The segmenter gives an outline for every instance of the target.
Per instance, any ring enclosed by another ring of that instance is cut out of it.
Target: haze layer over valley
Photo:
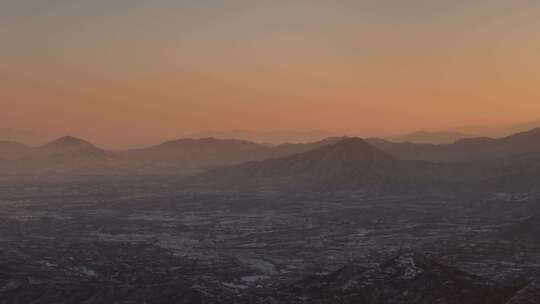
[[[136,303],[397,303],[525,303],[540,296],[538,289],[540,252],[536,244],[537,218],[540,214],[539,130],[535,129],[498,139],[469,138],[438,145],[393,142],[377,138],[334,137],[310,143],[299,144],[265,145],[236,139],[177,139],[146,148],[130,150],[107,150],[81,139],[67,136],[34,148],[14,142],[1,142],[0,147],[1,162],[0,213],[3,218],[0,241],[5,249],[0,255],[0,298],[6,303],[34,302],[39,303],[96,303],[125,301]]]

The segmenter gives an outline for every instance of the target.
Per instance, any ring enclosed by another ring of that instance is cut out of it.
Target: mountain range
[[[451,162],[504,159],[537,158],[540,154],[540,128],[534,129],[498,139],[485,137],[462,139],[450,144],[443,144],[439,145],[429,144],[418,144],[407,142],[403,143],[393,142],[377,138],[373,138],[366,140],[371,144],[385,151],[402,159],[413,160],[423,160],[437,162]]]
[[[180,139],[165,142],[161,144],[141,149],[123,150],[106,150],[98,147],[87,141],[69,136],[65,136],[41,146],[31,147],[15,142],[0,142],[0,177],[37,177],[55,175],[122,174],[177,174],[182,175],[195,173],[217,167],[242,163],[248,161],[276,158],[303,152],[322,146],[337,142],[341,138],[328,138],[321,141],[302,144],[284,144],[276,146],[268,146],[242,140],[205,138],[201,139]]]
[[[530,121],[508,124],[486,125],[476,125],[464,126],[452,129],[453,132],[458,132],[468,134],[480,134],[486,136],[497,138],[508,136],[517,133],[524,132],[528,130],[540,127],[540,120],[536,120]]]
[[[228,139],[202,138],[204,139],[180,139],[166,142],[162,144],[142,149],[112,152],[125,167],[136,168],[140,171],[169,172],[177,172],[182,171],[197,172],[223,166],[238,164],[250,161],[276,158],[304,152],[339,141],[342,138],[328,138],[320,141],[303,144],[284,144],[276,146],[270,146],[258,144],[244,140]]]
[[[274,146],[263,145],[243,140],[206,138],[202,139],[180,139],[141,149],[123,150],[107,150],[100,148],[85,140],[67,136],[38,147],[30,147],[14,142],[0,142],[0,177],[37,177],[61,175],[156,174],[162,173],[184,175],[202,174],[196,177],[215,184],[220,180],[227,180],[229,184],[282,186],[289,185],[293,188],[297,186],[323,187],[372,187],[383,185],[441,181],[477,180],[524,174],[536,174],[537,163],[540,158],[540,128],[498,139],[488,138],[471,138],[458,140],[454,143],[437,145],[429,144],[399,143],[376,138],[363,140],[359,138],[333,137],[319,141],[301,144],[285,144]]]
[[[401,159],[390,154],[360,138],[345,138],[336,143],[322,146],[309,151],[288,156],[249,162],[238,165],[216,168],[189,179],[192,185],[243,190],[247,189],[328,191],[359,190],[386,192],[399,191],[416,191],[422,189],[433,190],[441,187],[456,186],[474,183],[476,188],[484,190],[500,184],[506,179],[533,171],[540,166],[537,161],[509,160],[504,162],[487,160],[460,162],[435,162]]]
[[[420,144],[449,144],[465,138],[471,138],[476,137],[472,135],[459,132],[447,131],[434,132],[422,131],[418,131],[398,136],[387,139],[394,142],[408,142]]]
[[[336,189],[373,188],[392,183],[405,182],[422,170],[424,174],[429,167],[429,163],[402,161],[358,138],[346,138],[334,144],[326,145],[307,152],[300,153],[285,157],[249,162],[240,165],[215,169],[199,176],[201,184],[218,186],[223,185],[234,188],[249,187],[302,189],[307,187],[315,190]]]
[[[66,174],[75,175],[101,174],[111,172],[113,157],[106,151],[97,147],[86,141],[74,137],[66,136],[41,146],[32,148],[26,147],[21,149],[19,157],[12,157],[10,161],[5,161],[2,165],[2,175],[12,177],[48,177],[56,175],[64,175]],[[2,154],[6,153],[2,150]]]

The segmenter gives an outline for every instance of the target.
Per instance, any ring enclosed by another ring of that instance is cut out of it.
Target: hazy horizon
[[[536,84],[540,78],[540,44],[534,39],[540,26],[540,3],[531,0],[505,1],[419,1],[374,0],[352,1],[257,1],[237,0],[224,2],[159,0],[150,2],[137,0],[55,1],[21,0],[0,3],[0,36],[3,46],[0,92],[0,127],[52,135],[75,135],[108,147],[136,147],[205,131],[251,130],[255,132],[324,130],[328,133],[365,136],[391,136],[419,130],[442,131],[466,125],[501,125],[538,120],[540,88]]]
[[[247,129],[223,130],[205,130],[189,133],[183,132],[167,137],[154,137],[144,138],[131,142],[106,142],[101,135],[93,136],[85,136],[75,133],[40,133],[36,131],[7,128],[0,128],[0,141],[10,141],[22,143],[29,146],[40,146],[63,137],[73,137],[88,141],[103,148],[118,150],[143,148],[160,144],[167,141],[182,139],[202,139],[209,138],[222,139],[245,140],[260,144],[276,145],[290,143],[305,143],[314,142],[333,137],[340,137],[381,138],[393,141],[411,141],[410,136],[425,136],[425,138],[417,143],[437,143],[437,136],[450,136],[450,141],[438,143],[451,143],[453,138],[457,139],[471,137],[484,137],[499,138],[513,135],[517,133],[529,131],[535,128],[540,128],[540,120],[521,122],[511,124],[487,125],[470,125],[438,130],[422,129],[384,134],[364,134],[352,132],[333,132],[326,130],[293,130],[281,129],[262,131],[258,131]]]

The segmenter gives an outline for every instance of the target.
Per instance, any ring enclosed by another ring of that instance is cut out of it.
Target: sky
[[[464,125],[497,124],[540,119],[540,0],[207,0],[2,0],[0,8],[0,127],[83,137],[105,146],[123,147],[144,145],[203,131],[245,129],[260,131],[283,130],[325,130],[341,134],[367,136],[403,133],[416,130],[441,130]]]

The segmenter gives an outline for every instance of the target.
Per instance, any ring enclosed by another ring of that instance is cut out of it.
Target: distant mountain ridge
[[[421,160],[439,162],[450,162],[520,158],[533,158],[540,157],[540,128],[536,128],[528,131],[515,134],[507,137],[496,139],[483,137],[462,139],[450,144],[435,145],[431,144],[397,143],[375,138],[368,139],[368,142],[389,153],[402,159],[413,160]]]
[[[506,137],[516,133],[525,132],[532,129],[540,127],[540,120],[531,121],[518,123],[498,125],[486,125],[466,126],[455,128],[454,127],[453,131],[470,134],[480,134],[483,136],[498,138],[502,137]]]
[[[105,150],[101,149],[86,141],[70,136],[66,136],[41,146],[29,149],[20,157],[4,164],[4,169],[8,174],[17,176],[17,175],[37,177],[43,175],[48,176],[60,174],[84,174],[100,172],[107,172],[110,168],[110,156]]]
[[[225,140],[210,138],[203,139],[181,139],[168,141],[162,144],[142,149],[124,151],[116,154],[122,159],[129,161],[136,166],[163,168],[171,170],[187,169],[192,170],[202,170],[218,166],[237,163],[254,159],[265,153],[269,148],[265,146],[242,140],[230,139]]]
[[[419,131],[407,134],[395,137],[389,138],[390,141],[397,142],[408,142],[420,144],[449,144],[465,138],[472,138],[476,136],[468,134],[457,132],[445,131],[437,132]]]
[[[260,190],[264,189],[271,190],[342,191],[355,190],[374,192],[383,191],[387,192],[398,191],[433,191],[437,189],[446,190],[473,184],[477,185],[481,189],[491,189],[490,183],[498,183],[500,178],[520,174],[540,165],[538,161],[528,161],[524,160],[504,162],[484,160],[480,161],[452,162],[441,163],[416,160],[401,159],[359,138],[346,138],[334,144],[327,145],[305,152],[283,157],[249,162],[233,166],[229,166],[208,171],[189,180],[188,184],[216,188]]]
[[[4,169],[4,175],[38,176],[52,173],[95,172],[119,174],[190,174],[222,166],[238,164],[249,161],[267,159],[285,156],[303,152],[338,141],[340,138],[330,138],[317,142],[302,144],[285,144],[272,147],[243,140],[206,138],[202,139],[180,139],[168,141],[158,145],[146,148],[120,151],[108,151],[98,147],[87,141],[71,136],[65,136],[41,146],[32,148],[16,143],[0,144],[0,159],[4,160],[0,167]]]
[[[255,167],[254,161],[272,161],[274,179],[278,179],[279,171],[284,176],[300,175],[303,170],[314,170],[304,172],[304,176],[325,176],[320,173],[339,175],[347,183],[352,183],[353,179],[347,178],[361,161],[352,165],[345,160],[366,155],[366,151],[377,151],[376,155],[381,159],[393,159],[393,168],[388,160],[383,168],[378,168],[386,179],[400,180],[412,175],[414,179],[442,173],[457,180],[461,176],[495,177],[495,173],[504,166],[508,166],[498,175],[509,174],[518,174],[526,168],[528,162],[540,160],[540,128],[499,139],[487,138],[468,138],[459,140],[451,144],[436,145],[432,144],[398,143],[376,138],[362,140],[357,138],[341,137],[334,137],[311,143],[268,146],[243,140],[206,138],[202,139],[181,139],[168,141],[148,148],[119,151],[104,150],[87,141],[70,136],[66,136],[38,147],[28,147],[22,144],[11,142],[0,142],[0,176],[24,175],[29,176],[55,173],[77,172],[81,174],[91,172],[103,174],[177,174],[182,175],[200,173],[207,170],[244,164],[242,168]],[[469,164],[452,166],[441,166],[434,163],[464,163]],[[286,157],[293,157],[289,164],[283,164]],[[307,166],[308,161],[301,161],[300,158],[312,159],[311,165]],[[354,178],[361,180],[363,171]],[[267,174],[269,170],[259,168]],[[290,168],[296,168],[297,172],[292,172]],[[320,160],[315,161],[318,152]],[[336,172],[339,167],[342,171]]]

